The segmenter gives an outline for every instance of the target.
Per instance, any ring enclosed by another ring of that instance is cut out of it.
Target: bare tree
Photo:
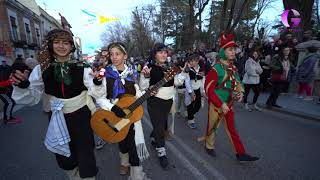
[[[232,32],[238,24],[241,18],[245,8],[248,5],[249,1],[250,0],[224,0],[223,9],[222,14],[221,12],[220,27],[220,32],[224,31],[228,32]]]
[[[188,3],[188,9],[187,16],[188,22],[187,20],[184,30],[185,28],[185,33],[183,37],[182,42],[186,48],[192,48],[193,45],[195,40],[196,24],[198,18],[199,18],[210,1],[211,0],[199,0],[198,4],[196,4],[196,0],[189,0]],[[201,23],[199,24],[200,28],[202,26]],[[195,10],[197,7],[197,13],[196,10]]]
[[[276,1],[277,0],[257,0],[256,11],[256,16],[254,22],[252,26],[252,36],[251,34],[252,38],[254,36],[255,28],[257,24],[260,19],[261,15],[265,12],[264,11],[270,7],[272,3]]]

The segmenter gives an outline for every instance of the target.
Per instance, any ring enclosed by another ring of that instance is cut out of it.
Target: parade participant
[[[56,29],[49,32],[38,55],[39,64],[32,70],[31,74],[26,70],[23,72],[17,70],[10,76],[14,82],[13,98],[18,104],[35,105],[40,101],[42,93],[45,92],[49,97],[51,105],[50,121],[45,140],[45,144],[48,149],[55,153],[56,159],[60,168],[66,171],[69,179],[81,179],[94,180],[98,170],[96,166],[96,161],[94,153],[94,144],[93,133],[90,124],[91,115],[95,110],[94,104],[87,92],[92,80],[89,75],[90,68],[85,67],[84,63],[76,61],[70,58],[70,54],[75,51],[74,41],[71,33],[65,30]]]
[[[168,169],[169,165],[168,160],[166,155],[165,142],[165,134],[168,127],[168,116],[172,106],[173,102],[173,98],[175,94],[174,81],[173,79],[164,84],[158,91],[154,96],[150,97],[147,101],[147,106],[149,115],[153,126],[153,130],[150,136],[152,140],[151,144],[152,143],[156,148],[161,167],[164,169]],[[164,78],[164,72],[170,68],[166,64],[168,52],[167,53],[167,48],[164,44],[160,43],[156,43],[152,49],[150,58],[152,63],[149,64],[143,68],[142,73],[140,80],[140,85],[142,89],[146,89],[147,87],[151,87]]]
[[[191,85],[189,74],[187,68],[188,63],[186,62],[182,62],[182,61],[178,63],[178,65],[181,69],[181,73],[180,73],[176,76],[182,76],[179,78],[174,78],[177,92],[177,96],[176,103],[177,101],[176,108],[178,112],[182,116],[187,117],[187,106],[191,104],[193,96],[191,96],[193,92]],[[180,80],[182,81],[180,82],[176,82]]]
[[[203,88],[203,83],[204,71],[200,68],[199,64],[199,60],[200,56],[196,54],[193,54],[188,57],[187,56],[189,67],[189,75],[191,82],[192,92],[191,97],[192,95],[192,102],[187,107],[188,116],[187,119],[187,124],[191,129],[195,129],[196,128],[195,123],[195,115],[199,110],[201,107],[201,97],[203,93],[204,89]]]
[[[103,109],[114,112],[116,116],[123,118],[127,115],[120,107],[115,104],[119,98],[126,94],[130,94],[139,98],[142,94],[139,87],[137,83],[137,72],[125,65],[125,62],[128,56],[126,48],[124,44],[119,42],[114,42],[116,43],[111,43],[108,47],[109,54],[111,59],[112,65],[105,68],[105,78],[95,78],[94,83],[97,89],[102,89],[93,92],[103,92],[103,94],[92,94],[96,99],[97,104]],[[142,126],[140,121],[132,124],[127,135],[123,141],[119,142],[120,158],[120,174],[125,175],[128,173],[130,165],[130,180],[145,180],[149,179],[143,171],[142,167],[140,162],[146,159],[149,155],[145,144]]]
[[[206,77],[205,82],[205,91],[208,97],[208,102],[209,108],[208,113],[207,135],[205,137],[205,148],[207,153],[212,156],[216,156],[215,149],[216,130],[220,122],[223,121],[225,122],[226,130],[228,134],[236,152],[236,157],[239,162],[254,161],[258,160],[258,157],[251,156],[247,154],[238,134],[235,128],[234,119],[233,103],[233,99],[234,99],[240,102],[243,96],[243,88],[236,68],[233,64],[233,60],[235,59],[235,50],[236,44],[233,40],[233,34],[222,34],[220,38],[220,52],[219,50],[220,59],[213,67]]]

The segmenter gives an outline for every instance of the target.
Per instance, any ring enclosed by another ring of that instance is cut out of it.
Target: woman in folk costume
[[[40,101],[41,95],[45,92],[49,97],[51,105],[50,121],[45,140],[45,144],[48,149],[55,153],[59,167],[67,172],[69,179],[94,179],[98,171],[96,165],[96,161],[94,153],[94,144],[93,133],[90,124],[91,115],[95,110],[94,104],[87,92],[92,80],[89,75],[90,68],[87,68],[84,63],[70,59],[70,55],[75,49],[73,38],[71,34],[66,30],[56,29],[49,32],[40,52],[38,58],[40,64],[33,69],[29,77],[29,71],[22,72],[18,70],[13,73],[11,77],[14,83],[13,97],[18,104],[35,105]]]
[[[173,104],[173,100],[175,93],[174,83],[174,78],[165,83],[156,93],[156,94],[148,99],[147,104],[148,112],[153,126],[153,130],[150,136],[152,141],[151,142],[156,148],[161,167],[164,169],[168,169],[169,165],[168,160],[166,155],[165,142],[165,135],[168,128],[168,116]],[[165,72],[170,68],[166,64],[168,53],[167,48],[164,44],[160,43],[156,43],[153,48],[151,52],[151,58],[152,62],[143,68],[141,77],[140,78],[140,85],[142,89],[147,89],[145,88],[151,87],[164,78]],[[183,79],[179,82],[183,83]],[[177,86],[182,84],[175,84]],[[179,76],[175,76],[176,79]]]
[[[108,48],[109,54],[113,65],[105,67],[105,78],[95,78],[93,82],[96,85],[91,88],[97,89],[91,92],[101,92],[97,94],[92,94],[96,99],[97,104],[103,109],[114,112],[116,116],[123,118],[127,115],[120,107],[115,104],[119,98],[120,98],[125,94],[129,94],[140,98],[142,94],[137,83],[137,72],[125,65],[125,62],[128,56],[126,46],[122,43],[117,42],[109,44]],[[120,156],[120,175],[127,175],[130,166],[130,175],[129,179],[134,180],[145,180],[149,179],[143,171],[142,167],[140,162],[148,158],[149,155],[145,143],[141,121],[132,124],[125,139],[119,142]]]
[[[205,82],[205,91],[208,97],[209,112],[208,116],[207,133],[205,137],[205,148],[208,154],[212,156],[216,156],[215,147],[216,131],[221,121],[224,121],[226,128],[227,134],[228,134],[236,152],[236,157],[238,161],[242,162],[251,161],[255,161],[259,159],[258,157],[251,156],[247,154],[239,136],[235,128],[234,119],[233,104],[233,100],[242,101],[243,93],[243,88],[236,68],[233,64],[233,60],[235,59],[235,50],[236,44],[233,40],[233,34],[225,34],[223,33],[220,38],[220,52],[219,50],[220,60],[213,67],[206,77]]]

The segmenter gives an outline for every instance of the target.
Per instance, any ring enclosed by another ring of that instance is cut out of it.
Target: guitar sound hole
[[[106,124],[107,125],[116,132],[120,132],[111,124],[110,123],[107,119],[103,119],[103,120]]]

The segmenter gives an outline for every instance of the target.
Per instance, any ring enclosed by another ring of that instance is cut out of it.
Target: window
[[[37,44],[40,45],[40,33],[38,28],[35,28],[36,36]]]
[[[25,27],[26,35],[27,43],[32,43],[32,38],[30,28],[28,23],[25,23]]]
[[[10,15],[10,19],[12,31],[12,35],[13,41],[17,41],[18,39],[18,30],[16,29],[18,29],[16,21],[16,18],[11,16]]]

